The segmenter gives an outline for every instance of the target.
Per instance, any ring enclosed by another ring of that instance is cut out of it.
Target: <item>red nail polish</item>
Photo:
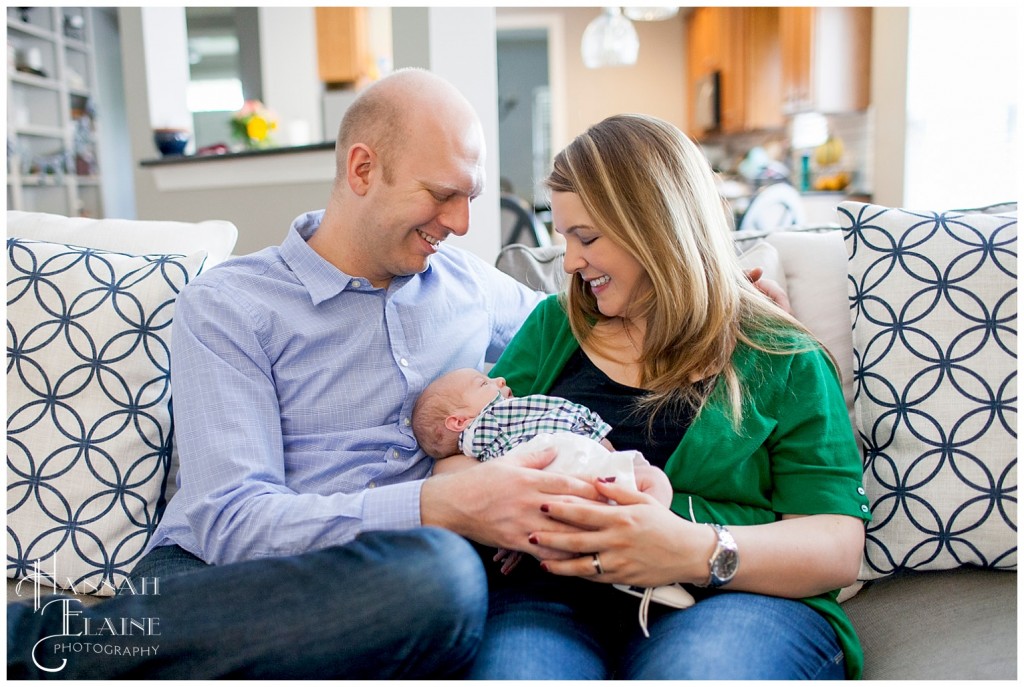
[[[608,483],[613,483],[617,480],[615,476],[610,476],[612,477],[599,477],[598,480],[599,482]]]
[[[541,562],[539,566],[543,571],[548,572],[550,572],[546,563]]]
[[[543,504],[540,508],[541,511],[545,513],[549,512],[549,507],[547,504]]]
[[[536,536],[531,534],[528,538],[529,543],[534,545],[538,544],[538,540]]]

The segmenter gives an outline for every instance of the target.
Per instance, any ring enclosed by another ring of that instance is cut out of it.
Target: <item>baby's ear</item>
[[[461,433],[469,423],[471,418],[464,415],[449,415],[445,420],[445,427],[451,431]]]

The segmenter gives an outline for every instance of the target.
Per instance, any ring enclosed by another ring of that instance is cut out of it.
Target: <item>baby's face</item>
[[[475,370],[466,370],[465,379],[460,381],[463,389],[462,400],[469,413],[476,415],[499,394],[502,398],[510,398],[512,394],[503,377],[491,378]]]

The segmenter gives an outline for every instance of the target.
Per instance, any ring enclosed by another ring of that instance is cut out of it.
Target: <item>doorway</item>
[[[513,193],[545,218],[548,200],[542,181],[550,171],[554,153],[563,146],[561,105],[564,79],[563,36],[562,18],[554,14],[541,12],[520,13],[515,10],[499,11],[496,16],[499,132],[499,167],[503,192]]]

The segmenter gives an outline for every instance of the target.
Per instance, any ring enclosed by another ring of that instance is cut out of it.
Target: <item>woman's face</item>
[[[551,202],[554,227],[566,240],[566,250],[564,262],[564,270],[570,274],[578,273],[596,299],[599,312],[608,317],[630,318],[630,307],[640,296],[651,288],[651,283],[645,270],[632,254],[603,234],[586,211],[578,194],[567,192],[553,192]]]

